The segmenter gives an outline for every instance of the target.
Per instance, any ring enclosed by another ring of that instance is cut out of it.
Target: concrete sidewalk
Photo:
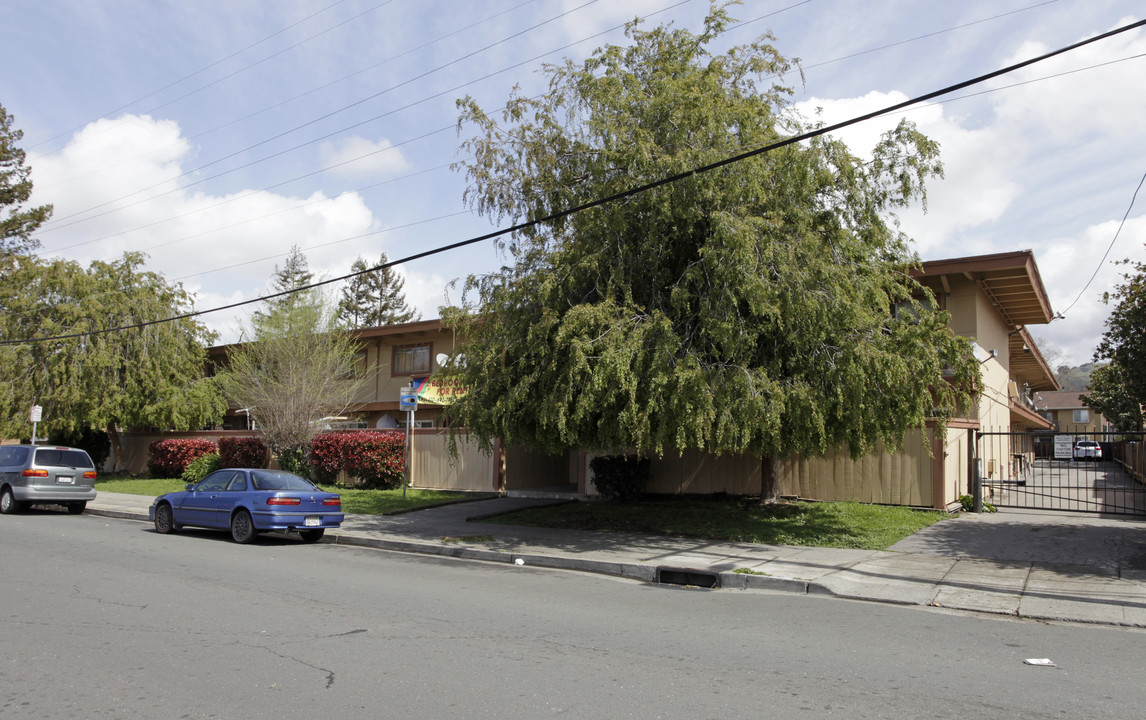
[[[725,589],[767,589],[900,604],[933,606],[1034,619],[1146,627],[1146,521],[1059,513],[1017,512],[965,516],[935,524],[883,551],[763,545],[546,529],[473,522],[469,520],[554,501],[518,498],[499,498],[456,504],[392,516],[348,515],[340,529],[326,534],[325,542],[469,559],[601,573],[655,583],[662,574],[667,580],[703,583],[707,578]],[[92,514],[146,520],[150,497],[101,492],[87,507]]]

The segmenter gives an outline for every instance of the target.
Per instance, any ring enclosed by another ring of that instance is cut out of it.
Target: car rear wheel
[[[23,503],[16,501],[10,488],[6,487],[0,493],[0,513],[5,514],[13,514],[19,512],[23,509]]]
[[[248,511],[240,509],[232,516],[231,523],[231,529],[232,539],[237,543],[242,544],[246,544],[252,541],[255,537],[257,533],[250,514]]]
[[[67,504],[67,509],[70,514],[82,514],[86,507],[86,502],[76,502]]]
[[[161,504],[156,508],[154,524],[156,532],[162,534],[169,534],[177,530],[173,519],[173,512],[171,506],[167,504]]]
[[[320,540],[324,534],[324,529],[317,529],[313,530],[307,530],[299,531],[299,534],[303,542],[308,543],[314,543]]]

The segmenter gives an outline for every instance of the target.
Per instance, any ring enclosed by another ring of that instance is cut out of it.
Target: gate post
[[[969,475],[969,489],[972,496],[972,512],[982,513],[983,507],[980,462],[978,450],[979,432],[974,429],[969,429],[969,436],[970,440],[968,449],[969,463],[968,471]]]

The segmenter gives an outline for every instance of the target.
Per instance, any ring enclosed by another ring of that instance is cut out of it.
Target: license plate
[[[317,516],[307,516],[304,521],[304,526],[309,527],[315,527],[321,525],[321,518]]]
[[[74,484],[74,476],[57,476],[57,483]]]

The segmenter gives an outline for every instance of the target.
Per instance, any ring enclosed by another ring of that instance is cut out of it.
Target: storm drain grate
[[[719,575],[715,572],[683,568],[658,567],[656,573],[656,583],[696,587],[708,589],[715,589],[720,587]]]

